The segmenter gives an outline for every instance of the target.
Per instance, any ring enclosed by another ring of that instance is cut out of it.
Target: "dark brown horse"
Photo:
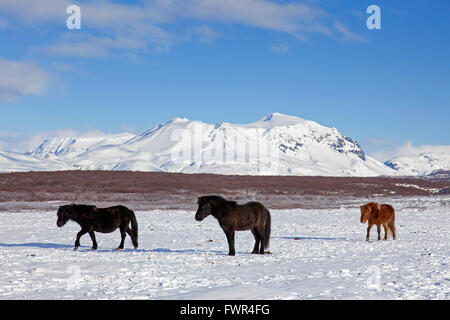
[[[235,256],[235,249],[234,245],[235,231],[251,230],[255,239],[255,245],[252,254],[264,254],[269,245],[271,226],[271,217],[269,212],[260,202],[249,202],[240,206],[234,201],[228,201],[221,197],[212,195],[198,198],[198,208],[195,217],[196,221],[201,221],[210,214],[216,218],[226,235],[229,247],[228,255]]]
[[[81,226],[81,230],[78,232],[75,243],[74,250],[76,250],[80,245],[80,237],[89,232],[93,244],[92,248],[93,250],[97,249],[97,243],[95,237],[94,231],[105,233],[110,233],[120,227],[121,241],[119,247],[115,250],[123,249],[126,233],[128,233],[132,240],[135,250],[138,246],[138,224],[134,212],[126,207],[120,205],[107,208],[97,208],[96,206],[90,205],[71,204],[59,207],[57,214],[57,226],[61,227],[66,224],[69,219],[75,221]],[[128,226],[131,221],[131,230]]]
[[[377,225],[378,240],[381,240],[381,225],[383,225],[385,233],[384,241],[388,239],[388,233],[389,229],[392,232],[394,241],[396,239],[395,216],[395,210],[391,205],[387,204],[380,204],[373,202],[368,203],[368,204],[360,206],[361,216],[360,222],[364,224],[368,220],[368,226],[366,240],[369,241],[369,237],[370,231],[373,225]]]

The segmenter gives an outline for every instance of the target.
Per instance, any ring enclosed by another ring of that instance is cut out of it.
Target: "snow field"
[[[81,237],[81,247],[76,251],[72,250],[79,227],[74,221],[61,228],[56,227],[56,211],[0,212],[0,299],[450,299],[450,213],[450,198],[430,197],[409,199],[394,198],[383,202],[392,204],[396,209],[396,223],[399,240],[377,241],[376,226],[372,230],[370,243],[365,241],[367,225],[359,224],[359,205],[330,210],[272,210],[272,232],[269,255],[251,255],[254,240],[250,231],[236,232],[236,257],[229,257],[226,238],[216,220],[211,216],[200,222],[195,221],[193,211],[156,211],[136,212],[139,225],[139,249],[134,251],[128,235],[125,244],[125,250],[114,251],[120,241],[119,231],[109,234],[96,233],[99,250],[90,251],[91,243],[88,235]],[[370,201],[362,198],[360,205]]]

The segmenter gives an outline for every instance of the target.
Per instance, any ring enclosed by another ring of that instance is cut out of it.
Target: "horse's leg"
[[[385,234],[384,240],[388,240],[388,235],[389,229],[387,225],[388,224],[383,224],[383,226]]]
[[[229,247],[229,251],[228,255],[233,256],[235,255],[235,249],[234,245],[235,231],[233,230],[229,230],[225,231],[224,229],[224,231],[226,235]]]
[[[91,249],[94,250],[96,250],[98,248],[96,240],[94,231],[90,231],[92,232],[89,232],[90,238],[91,236],[92,244],[93,245]]]
[[[377,240],[381,240],[381,234],[380,236],[381,232],[381,225],[379,224],[377,224],[377,230],[378,236]]]
[[[116,247],[116,250],[120,250],[124,248],[124,243],[126,235],[126,226],[121,225],[120,228],[121,237],[121,241],[118,247],[117,249]]]
[[[130,226],[127,226],[126,231],[132,240],[133,245],[136,250],[138,247],[138,243],[132,231],[129,227]]]
[[[256,227],[254,228],[252,228],[251,231],[254,236],[255,240],[255,244],[253,249],[252,254],[257,254],[259,251],[260,238]]]
[[[78,248],[80,245],[80,240],[81,236],[82,236],[88,232],[88,230],[82,228],[77,234],[76,241],[75,240],[74,250],[78,249]]]
[[[257,228],[257,231],[260,239],[260,243],[259,254],[264,254],[264,244],[265,238],[264,227],[266,227],[261,224],[263,223],[260,223]]]
[[[374,224],[372,224],[369,222],[367,230],[366,241],[369,241],[370,233],[371,229],[373,225]]]

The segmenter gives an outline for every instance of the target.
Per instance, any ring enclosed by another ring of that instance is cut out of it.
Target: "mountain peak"
[[[172,117],[174,118],[170,118],[172,119],[164,123],[165,124],[176,123],[189,122],[190,120],[184,117],[183,118],[179,117]]]
[[[314,122],[300,118],[300,117],[288,115],[277,112],[274,112],[269,114],[257,121],[253,123],[249,124],[249,126],[253,126],[267,128],[277,127],[294,126],[300,125],[313,124]]]
[[[291,120],[295,119],[300,120],[304,120],[300,118],[299,117],[287,115],[278,112],[274,112],[269,114],[262,119],[260,120],[265,121],[284,120]]]

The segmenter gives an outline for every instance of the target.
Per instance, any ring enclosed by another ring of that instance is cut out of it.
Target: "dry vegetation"
[[[188,174],[120,171],[62,171],[58,172],[28,172],[0,174],[0,210],[10,210],[12,205],[15,209],[52,208],[62,202],[95,203],[99,205],[120,204],[131,205],[133,209],[177,208],[195,209],[197,196],[209,194],[219,194],[240,201],[256,200],[263,201],[271,208],[316,207],[329,207],[344,199],[349,200],[364,197],[409,196],[428,196],[449,187],[450,179],[399,178],[385,177],[308,177],[286,176],[238,176],[203,174]]]

